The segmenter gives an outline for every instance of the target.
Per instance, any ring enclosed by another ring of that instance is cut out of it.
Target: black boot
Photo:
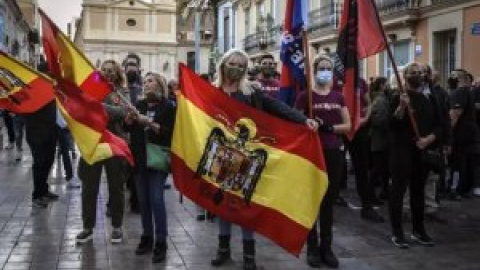
[[[153,247],[153,237],[151,236],[141,236],[140,242],[135,252],[136,255],[143,255],[148,253],[152,251]]]
[[[321,266],[321,260],[319,252],[318,241],[316,230],[316,229],[315,225],[310,232],[307,239],[307,263],[310,267],[315,268],[320,268]]]
[[[155,243],[155,247],[153,251],[153,255],[152,262],[155,263],[160,263],[164,261],[165,261],[166,257],[167,247],[167,245],[165,241],[158,241]]]
[[[243,270],[255,270],[257,269],[255,261],[255,240],[251,239],[253,240],[243,240],[243,248],[244,266]]]
[[[332,268],[338,268],[339,266],[339,262],[337,258],[333,252],[330,246],[321,246],[320,249],[320,256],[322,261],[327,267]]]
[[[230,235],[219,235],[219,246],[216,257],[215,259],[211,260],[211,265],[215,267],[221,266],[222,265],[231,260],[230,241]]]

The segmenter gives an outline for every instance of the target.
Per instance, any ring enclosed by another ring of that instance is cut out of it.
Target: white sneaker
[[[473,191],[473,195],[479,197],[480,197],[480,187],[476,187],[478,188],[474,188]]]
[[[6,150],[12,150],[14,148],[14,144],[12,143],[8,143],[5,147]]]
[[[20,162],[22,159],[22,150],[17,150],[16,153],[15,160],[16,162]]]

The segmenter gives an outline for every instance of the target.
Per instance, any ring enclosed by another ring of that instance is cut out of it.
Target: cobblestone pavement
[[[169,228],[168,255],[165,263],[153,265],[150,256],[136,256],[134,252],[141,233],[139,216],[131,213],[127,210],[124,224],[126,235],[125,243],[113,246],[108,240],[111,229],[109,219],[105,217],[106,187],[102,182],[102,191],[99,197],[97,225],[93,242],[82,246],[77,246],[74,239],[77,233],[82,229],[80,189],[67,189],[65,180],[59,176],[58,165],[54,169],[50,180],[52,191],[60,195],[59,201],[50,204],[47,209],[36,209],[31,207],[31,157],[25,157],[21,163],[15,163],[13,152],[1,150],[0,158],[0,268],[5,269],[144,269],[211,269],[210,260],[215,254],[217,242],[217,225],[209,222],[199,222],[195,220],[196,211],[194,205],[187,200],[180,205],[178,193],[174,189],[166,190]],[[372,224],[360,219],[359,210],[352,207],[339,207],[335,208],[334,251],[340,257],[341,269],[354,269],[358,270],[375,269],[480,269],[480,199],[471,199],[460,202],[444,202],[436,219],[428,219],[427,228],[438,244],[432,248],[413,246],[407,250],[396,249],[389,241],[389,224]],[[305,262],[305,253],[298,258],[288,254],[268,241],[258,235],[257,240],[257,262],[265,269],[309,269]],[[220,269],[242,269],[242,260],[240,234],[236,228],[232,244],[234,262]],[[356,196],[352,189],[346,192],[349,201],[355,202]],[[385,208],[379,210],[386,216]]]

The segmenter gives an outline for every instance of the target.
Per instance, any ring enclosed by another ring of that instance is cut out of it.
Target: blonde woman
[[[143,231],[140,242],[136,250],[136,255],[143,255],[149,253],[153,250],[153,256],[152,260],[155,264],[162,262],[166,259],[167,244],[166,240],[167,236],[167,220],[164,196],[164,186],[169,172],[167,172],[147,167],[147,163],[146,146],[148,142],[165,147],[170,148],[175,118],[175,107],[168,100],[168,89],[165,77],[156,73],[148,73],[143,81],[143,88],[145,98],[136,103],[136,109],[139,111],[131,111],[126,121],[131,137],[131,149],[135,159],[134,176],[137,194],[139,202]]]
[[[265,96],[259,91],[254,90],[247,80],[248,58],[246,53],[237,49],[232,49],[226,53],[220,61],[217,71],[218,78],[215,84],[222,91],[232,98],[256,108],[286,120],[307,125],[311,130],[316,130],[318,126],[315,120],[306,117],[298,111],[281,102]],[[230,243],[231,233],[231,223],[219,218],[219,245],[216,258],[211,261],[211,265],[215,267],[221,266],[231,259]],[[252,231],[242,227],[243,249],[244,269],[251,270],[257,269],[255,261],[255,243]]]

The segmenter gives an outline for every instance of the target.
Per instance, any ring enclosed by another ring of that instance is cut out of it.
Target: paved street
[[[80,189],[68,190],[65,182],[55,167],[50,181],[54,192],[60,194],[60,200],[51,204],[47,209],[32,209],[30,197],[31,189],[31,157],[25,157],[20,164],[13,162],[13,152],[1,150],[0,157],[0,268],[5,269],[193,269],[211,269],[209,263],[216,251],[217,239],[216,234],[217,228],[216,224],[195,221],[195,207],[186,200],[183,205],[179,204],[178,195],[173,189],[166,191],[169,227],[169,248],[166,263],[153,265],[150,256],[136,256],[134,252],[141,233],[139,216],[126,212],[125,224],[126,240],[124,244],[112,245],[109,241],[110,224],[109,219],[105,217],[106,185],[102,182],[102,192],[99,198],[97,225],[93,242],[82,246],[76,246],[74,238],[81,229]],[[407,250],[400,250],[392,245],[389,240],[389,224],[373,225],[360,219],[359,210],[337,207],[334,237],[334,250],[340,258],[341,269],[354,269],[359,270],[376,269],[380,270],[389,269],[480,269],[480,199],[472,199],[459,202],[445,202],[442,207],[439,219],[431,220],[427,223],[430,233],[437,243],[436,247],[430,248],[414,246]],[[257,262],[266,269],[309,269],[305,262],[304,253],[299,259],[288,254],[265,239],[258,237]],[[238,230],[236,230],[233,245],[234,263],[221,269],[242,269],[241,245]],[[351,190],[347,192],[349,201],[355,202],[355,193]]]

